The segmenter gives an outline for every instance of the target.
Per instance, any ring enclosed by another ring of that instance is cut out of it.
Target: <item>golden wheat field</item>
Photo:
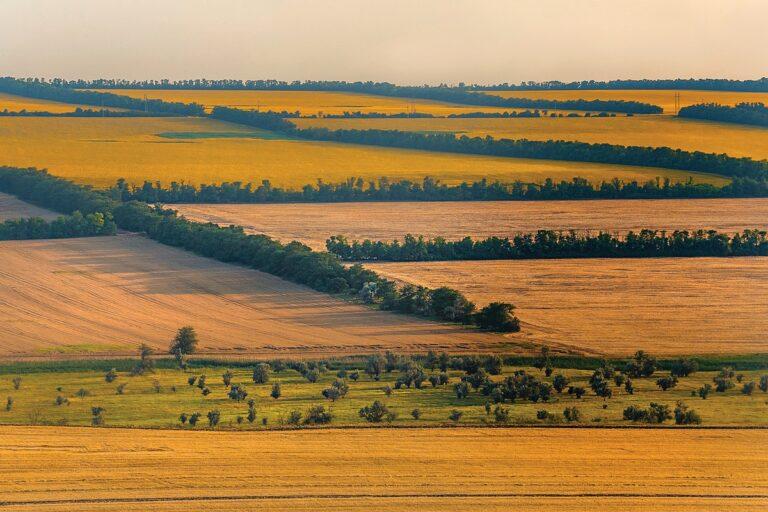
[[[82,105],[78,105],[40,99],[25,97],[4,93],[0,93],[0,111],[7,110],[13,112],[24,110],[31,112],[40,112],[63,113],[72,112],[79,107],[85,109],[92,109],[97,107]]]
[[[421,180],[428,175],[452,184],[486,178],[490,180],[540,182],[546,178],[565,179],[580,176],[596,181],[613,178],[647,180],[663,175],[679,181],[691,176],[700,181],[721,184],[726,182],[725,178],[656,168],[570,162],[489,157],[323,142],[313,142],[276,138],[274,133],[250,129],[237,125],[199,118],[0,118],[0,152],[3,165],[47,167],[51,173],[82,183],[108,187],[121,177],[133,183],[141,183],[145,180],[165,182],[180,181],[196,184],[228,181],[259,182],[267,178],[276,186],[298,188],[321,179],[327,182],[340,182],[352,176],[374,179],[385,176],[395,179]]]
[[[441,236],[449,240],[466,237],[483,238],[492,236],[509,237],[516,233],[537,231],[541,229],[622,232],[646,229],[668,230],[713,229],[731,234],[748,229],[768,229],[768,199],[753,199],[615,200],[526,202],[508,201],[454,202],[383,202],[304,204],[180,204],[168,205],[190,220],[242,226],[250,233],[265,234],[284,242],[299,240],[315,249],[324,250],[326,241],[330,236],[341,234],[352,240],[387,240],[400,239],[408,233],[432,238]]]
[[[216,106],[223,106],[248,110],[300,112],[304,115],[342,114],[346,112],[374,112],[391,114],[409,112],[429,113],[442,116],[454,113],[469,112],[497,112],[523,110],[462,105],[422,99],[390,97],[358,93],[317,91],[267,91],[245,90],[162,90],[111,89],[99,91],[137,98],[159,99],[171,102],[196,103],[203,105],[209,111]]]
[[[245,433],[45,427],[1,427],[0,432],[0,470],[4,476],[0,509],[11,511],[41,510],[156,511],[197,510],[233,511],[238,510],[306,511],[329,510],[474,510],[586,511],[712,510],[762,510],[768,502],[768,453],[754,448],[768,443],[768,430],[551,429],[512,428],[494,429],[457,428],[441,429],[346,429]]]
[[[14,196],[2,193],[0,193],[0,222],[7,220],[34,217],[39,217],[48,220],[53,220],[60,215],[50,211],[20,200]]]
[[[362,353],[389,348],[410,352],[424,352],[429,346],[453,351],[467,349],[484,351],[497,345],[512,343],[503,337],[406,316],[387,313],[352,304],[260,272],[203,258],[131,234],[112,237],[0,242],[0,254],[0,355],[5,357],[74,355],[133,354],[142,341],[164,351],[177,328],[192,324],[201,336],[201,353],[235,356],[263,356]]]
[[[675,95],[679,94],[679,107],[702,103],[717,103],[725,105],[733,105],[743,102],[759,102],[768,103],[768,93],[724,91],[684,90],[589,90],[576,89],[578,90],[547,90],[525,91],[510,90],[506,91],[483,91],[484,93],[508,98],[512,97],[538,99],[573,100],[579,99],[590,100],[614,100],[637,101],[657,105],[663,108],[665,114],[674,114],[675,100]]]
[[[656,147],[666,146],[671,148],[712,153],[725,153],[732,156],[768,159],[768,129],[735,124],[717,123],[677,118],[669,116],[647,116],[601,118],[596,117],[560,118],[460,118],[370,119],[297,119],[293,120],[299,127],[324,127],[330,129],[382,129],[424,132],[450,132],[471,137],[485,137],[538,140],[569,140],[592,143],[604,143]]]
[[[447,286],[456,288],[481,305],[494,301],[505,301],[515,304],[522,323],[524,338],[533,342],[573,347],[579,350],[614,355],[627,355],[641,349],[657,354],[671,354],[768,353],[768,300],[768,258],[749,258],[680,258],[494,261],[469,261],[365,264],[370,268],[392,279],[431,286]]]

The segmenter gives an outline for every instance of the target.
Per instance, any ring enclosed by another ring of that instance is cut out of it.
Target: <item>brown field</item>
[[[719,91],[679,90],[573,90],[519,91],[514,90],[510,91],[484,91],[485,93],[505,97],[521,97],[539,99],[549,99],[568,100],[575,99],[596,100],[594,99],[637,101],[661,106],[666,114],[674,114],[675,94],[680,93],[680,107],[702,103],[717,103],[727,105],[734,105],[741,102],[759,102],[768,103],[768,93]]]
[[[393,240],[409,234],[458,239],[468,236],[479,238],[494,236],[507,237],[520,232],[532,232],[540,229],[623,232],[645,228],[665,230],[710,229],[731,233],[753,228],[768,229],[768,199],[719,199],[691,200],[624,200],[521,202],[511,201],[467,202],[392,202],[301,204],[180,204],[168,205],[190,220],[228,225],[233,224],[243,226],[248,232],[268,235],[285,242],[299,240],[316,249],[324,250],[326,240],[333,235],[342,234],[351,239]]]
[[[32,217],[40,217],[50,221],[57,218],[59,214],[36,206],[18,199],[14,196],[6,194],[0,192],[0,222],[11,219],[27,218]]]
[[[699,151],[760,159],[768,159],[768,130],[764,128],[684,119],[668,116],[640,116],[630,117],[619,116],[604,118],[593,117],[565,118],[528,118],[506,119],[479,118],[459,119],[440,118],[412,119],[297,119],[293,121],[301,127],[325,127],[329,129],[394,129],[406,131],[441,132],[451,132],[472,137],[485,137],[538,140],[569,140],[592,143],[603,143],[657,147],[664,146],[691,151]]]
[[[578,350],[624,356],[640,349],[661,355],[685,354],[768,353],[768,300],[768,257],[749,258],[682,258],[434,262],[365,264],[378,272],[393,279],[433,286],[449,286],[460,290],[480,305],[495,301],[507,301],[518,306],[518,315],[522,320],[524,338],[534,342],[567,345]]]
[[[413,111],[438,115],[445,115],[470,111],[497,112],[520,110],[489,107],[479,107],[420,99],[402,98],[343,92],[309,91],[266,91],[244,90],[142,90],[119,89],[102,91],[137,98],[161,99],[165,101],[202,104],[209,111],[215,106],[224,106],[248,110],[300,112],[304,115],[342,114],[346,112],[375,112],[393,114]]]
[[[0,357],[134,354],[139,343],[145,342],[164,351],[177,328],[192,324],[201,336],[201,353],[235,356],[261,356],[363,353],[386,348],[424,352],[428,347],[480,351],[499,345],[511,345],[504,337],[370,309],[339,300],[267,274],[203,258],[133,235],[110,237],[31,241],[9,241],[0,243],[0,350]]]
[[[183,511],[194,510],[231,511],[253,510],[290,511],[347,510],[406,511],[416,510],[477,511],[645,511],[764,510],[768,503],[768,451],[755,448],[768,444],[768,430],[617,429],[487,429],[465,428],[439,429],[353,429],[246,433],[44,427],[1,427],[0,432],[0,509],[11,511]]]

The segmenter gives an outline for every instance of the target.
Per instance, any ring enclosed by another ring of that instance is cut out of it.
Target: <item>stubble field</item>
[[[751,430],[692,430],[464,429],[373,429],[271,432],[254,435],[236,433],[33,427],[1,427],[0,432],[0,470],[5,476],[0,507],[7,511],[48,510],[136,511],[141,510],[169,511],[199,509],[222,511],[253,509],[283,511],[336,509],[405,511],[417,509],[446,510],[553,510],[589,511],[707,510],[726,507],[730,510],[763,510],[768,499],[768,454],[754,447],[768,444],[768,432]]]
[[[540,343],[557,343],[601,353],[627,355],[641,349],[657,354],[729,354],[763,353],[768,350],[765,334],[768,328],[768,258],[680,258],[431,262],[403,263],[374,263],[365,265],[389,278],[431,286],[447,286],[456,288],[481,305],[494,301],[510,302],[516,305],[526,339]]]
[[[727,199],[685,200],[619,200],[526,202],[508,201],[464,202],[387,202],[296,204],[176,204],[168,206],[193,221],[211,222],[225,226],[232,224],[242,226],[250,233],[265,234],[284,242],[299,240],[317,250],[325,250],[325,242],[330,236],[341,234],[351,239],[394,240],[409,234],[458,239],[468,236],[482,239],[490,236],[509,237],[516,233],[529,233],[540,229],[623,232],[644,229],[672,230],[695,229],[713,229],[727,233],[741,232],[745,229],[768,229],[768,199]]]
[[[11,195],[0,193],[0,222],[7,220],[35,217],[39,217],[48,220],[55,220],[59,215],[43,208],[38,207],[29,203],[22,201]]]

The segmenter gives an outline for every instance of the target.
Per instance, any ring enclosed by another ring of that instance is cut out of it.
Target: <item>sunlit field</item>
[[[482,92],[507,98],[512,97],[520,97],[537,99],[573,100],[578,99],[593,100],[597,99],[635,101],[657,105],[663,108],[665,114],[675,114],[675,95],[679,93],[679,107],[702,103],[718,103],[726,105],[733,105],[743,102],[761,102],[768,103],[768,93],[739,92],[729,91],[681,90],[588,90],[577,89],[577,90],[493,91],[484,91]]]
[[[145,180],[162,182],[181,181],[194,184],[238,181],[259,183],[266,178],[276,186],[298,188],[321,179],[326,182],[340,182],[352,176],[374,179],[384,176],[394,179],[422,180],[426,175],[453,184],[486,178],[490,180],[540,182],[549,177],[559,180],[580,176],[597,182],[614,178],[645,181],[661,176],[680,181],[694,175],[697,181],[722,184],[728,180],[720,177],[655,168],[451,154],[392,148],[283,139],[273,133],[203,118],[0,118],[0,151],[4,165],[45,167],[53,174],[82,183],[105,187],[114,184],[117,179],[124,178],[130,183],[140,184]]]
[[[72,112],[79,107],[85,109],[95,109],[100,107],[62,103],[54,101],[18,96],[0,92],[0,111],[7,110],[11,112],[16,112],[24,110],[31,112],[42,112],[61,113]],[[109,109],[113,111],[118,109]]]
[[[768,129],[763,128],[674,118],[670,116],[639,116],[629,117],[617,115],[617,117],[539,118],[471,118],[373,119],[299,119],[293,120],[299,127],[324,127],[330,129],[377,129],[428,132],[452,132],[458,135],[516,139],[545,140],[569,140],[593,143],[603,143],[657,147],[665,146],[677,149],[715,153],[725,153],[731,156],[768,159]]]

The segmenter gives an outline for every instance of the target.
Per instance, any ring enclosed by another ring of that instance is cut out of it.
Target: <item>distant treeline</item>
[[[734,106],[727,106],[712,103],[708,104],[699,104],[681,108],[678,114],[679,117],[690,118],[732,123],[752,125],[768,127],[768,108],[762,103],[740,103]]]
[[[273,186],[268,179],[259,184],[232,182],[197,186],[175,182],[167,186],[146,181],[140,186],[131,186],[122,178],[110,190],[113,197],[124,201],[135,200],[152,203],[279,203],[348,202],[379,201],[478,201],[501,200],[519,201],[544,200],[712,198],[749,197],[768,197],[768,181],[745,178],[734,178],[732,182],[721,187],[705,183],[673,182],[667,178],[652,180],[642,183],[635,181],[626,182],[616,179],[594,184],[583,178],[575,178],[558,182],[548,179],[541,184],[519,182],[507,183],[483,180],[455,185],[447,185],[428,177],[419,182],[382,178],[367,181],[358,177],[338,183],[307,184],[297,191]]]
[[[38,239],[83,237],[111,235],[116,234],[116,226],[110,215],[99,212],[91,213],[84,216],[77,210],[71,215],[59,217],[53,221],[49,222],[39,217],[26,218],[9,220],[0,223],[0,240],[15,240]]]
[[[585,81],[566,82],[554,81],[537,82],[529,81],[517,85],[505,83],[489,86],[478,85],[471,88],[481,90],[575,90],[582,89],[586,90],[595,89],[652,89],[657,90],[662,89],[732,91],[755,92],[768,92],[768,78],[764,77],[756,80],[702,79],[645,79],[637,80]]]
[[[571,112],[567,114],[553,112],[536,110],[527,110],[523,111],[485,112],[478,111],[474,112],[452,113],[445,116],[436,116],[430,113],[412,112],[391,113],[371,112],[344,112],[341,114],[324,114],[322,118],[339,119],[357,119],[380,118],[438,118],[442,117],[453,118],[538,118],[546,116],[553,117],[615,117],[616,113],[601,112],[597,114]],[[315,118],[320,116],[313,115],[301,117]],[[300,117],[292,115],[282,117]],[[633,114],[626,114],[630,116]]]
[[[349,241],[342,235],[332,236],[326,243],[328,251],[339,256],[343,261],[425,261],[521,259],[692,257],[768,256],[768,238],[765,231],[747,230],[739,234],[729,235],[710,230],[664,232],[655,230],[642,230],[637,233],[631,231],[622,236],[603,232],[597,234],[541,230],[535,233],[519,234],[511,238],[490,237],[483,240],[473,240],[470,236],[454,242],[442,238],[426,239],[422,236],[406,235],[403,241]]]
[[[459,323],[472,324],[490,330],[519,331],[519,322],[512,312],[513,306],[503,303],[494,303],[479,310],[458,291],[445,287],[434,289],[407,285],[400,286],[359,265],[345,267],[337,257],[327,252],[315,252],[305,245],[298,242],[283,244],[264,235],[246,235],[240,227],[220,227],[214,224],[204,224],[188,221],[171,211],[136,201],[124,202],[112,199],[108,195],[37,170],[2,167],[0,171],[0,191],[13,194],[45,207],[67,213],[77,210],[87,213],[102,212],[105,218],[112,217],[119,228],[142,233],[159,242],[224,262],[241,264],[324,292],[356,296],[365,303],[374,304],[383,309]]]
[[[177,115],[171,113],[149,112],[133,110],[83,109],[79,107],[70,112],[29,111],[25,109],[18,111],[9,111],[7,108],[0,112],[0,116],[5,117],[117,117],[121,118],[132,117],[157,117],[172,116]]]
[[[83,80],[68,81],[60,79],[55,79],[50,82],[57,86],[82,89],[170,89],[233,90],[282,90],[352,92],[392,97],[434,100],[469,105],[514,108],[529,108],[618,112],[642,114],[662,113],[663,109],[658,106],[635,101],[615,100],[558,100],[519,98],[507,98],[475,92],[465,86],[451,87],[445,85],[435,86],[400,86],[385,82],[307,81],[288,82],[273,80],[208,80],[204,79],[173,81],[166,80],[154,81],[96,80],[89,81]]]
[[[451,133],[423,133],[392,130],[329,130],[325,128],[311,128],[297,129],[293,123],[274,114],[246,111],[224,107],[215,107],[211,116],[218,119],[285,133],[292,136],[306,139],[456,153],[522,158],[544,159],[657,167],[679,170],[764,179],[768,176],[768,160],[755,161],[749,158],[736,158],[721,154],[692,152],[666,147],[650,147],[628,146],[570,141],[533,141],[525,139],[514,140],[464,136],[458,137]]]
[[[46,82],[38,79],[17,79],[10,77],[0,78],[0,92],[22,96],[68,103],[118,108],[141,111],[189,116],[199,116],[205,114],[203,106],[196,104],[173,103],[155,99],[140,99],[103,92],[77,90],[69,87],[64,87],[57,83]]]

